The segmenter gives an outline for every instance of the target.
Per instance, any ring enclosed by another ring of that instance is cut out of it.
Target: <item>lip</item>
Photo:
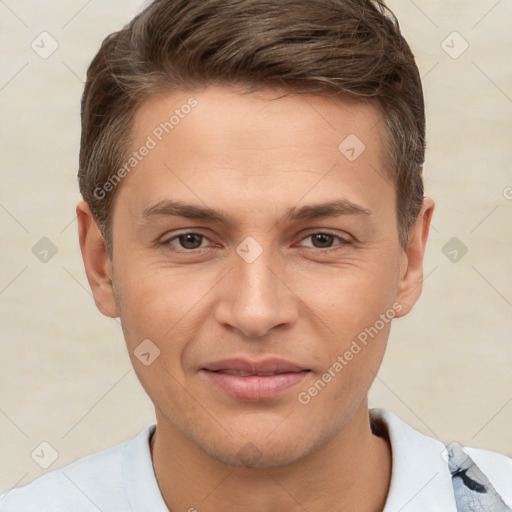
[[[231,358],[206,364],[201,371],[208,379],[213,384],[228,395],[235,398],[254,401],[275,398],[287,390],[299,384],[306,377],[310,370],[297,364],[282,359],[274,358],[256,361],[240,358]]]

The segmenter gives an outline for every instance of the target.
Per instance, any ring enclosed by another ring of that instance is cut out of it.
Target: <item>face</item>
[[[133,151],[138,151],[137,162],[118,186],[113,213],[112,308],[104,290],[94,294],[104,313],[120,317],[129,353],[139,379],[155,405],[159,426],[184,437],[214,458],[230,464],[283,465],[301,459],[340,433],[361,406],[382,360],[392,318],[405,314],[410,309],[412,285],[405,285],[408,256],[398,243],[395,192],[382,166],[381,116],[372,105],[304,95],[277,99],[278,93],[270,90],[243,96],[227,88],[212,87],[196,93],[177,92],[148,100],[139,108],[134,125]],[[164,124],[177,109],[171,128]]]

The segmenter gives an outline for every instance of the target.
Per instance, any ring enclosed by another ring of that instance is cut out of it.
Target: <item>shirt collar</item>
[[[430,511],[457,512],[451,477],[448,466],[441,456],[446,447],[442,442],[424,435],[412,428],[388,410],[376,408],[370,410],[370,417],[372,424],[372,429],[384,430],[390,442],[392,455],[392,471],[389,491],[383,512],[421,512]]]
[[[150,439],[156,428],[156,425],[152,425],[143,430],[132,442],[125,445],[122,456],[123,460],[123,478],[125,485],[125,491],[132,509],[137,512],[169,512],[161,494],[154,471],[150,450]]]

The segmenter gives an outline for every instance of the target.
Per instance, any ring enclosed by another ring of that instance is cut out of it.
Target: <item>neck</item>
[[[157,414],[157,428],[152,440],[152,455],[155,472],[163,498],[171,512],[183,511],[216,512],[227,510],[243,510],[247,512],[275,512],[285,510],[292,512],[318,512],[328,510],[339,512],[379,512],[383,510],[387,495],[391,476],[391,451],[388,441],[372,433],[369,421],[367,401],[365,399],[355,415],[343,429],[317,451],[292,464],[278,467],[254,468],[229,466],[209,456]]]

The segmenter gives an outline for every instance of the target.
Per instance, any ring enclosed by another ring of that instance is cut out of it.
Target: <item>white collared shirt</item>
[[[0,512],[168,512],[159,489],[152,464],[149,441],[156,426],[152,424],[131,440],[95,454],[84,457],[60,469],[49,472],[24,487],[13,489],[0,496]],[[390,486],[384,512],[457,512],[461,510],[493,512],[512,510],[512,459],[494,452],[473,448],[465,448],[464,453],[469,454],[468,460],[475,464],[487,478],[486,482],[503,504],[492,508],[484,508],[471,498],[466,500],[465,508],[457,508],[451,474],[444,444],[415,430],[389,411],[382,409],[370,409],[371,422],[387,433],[391,446],[392,458],[392,472]],[[453,479],[464,487],[462,477]]]

